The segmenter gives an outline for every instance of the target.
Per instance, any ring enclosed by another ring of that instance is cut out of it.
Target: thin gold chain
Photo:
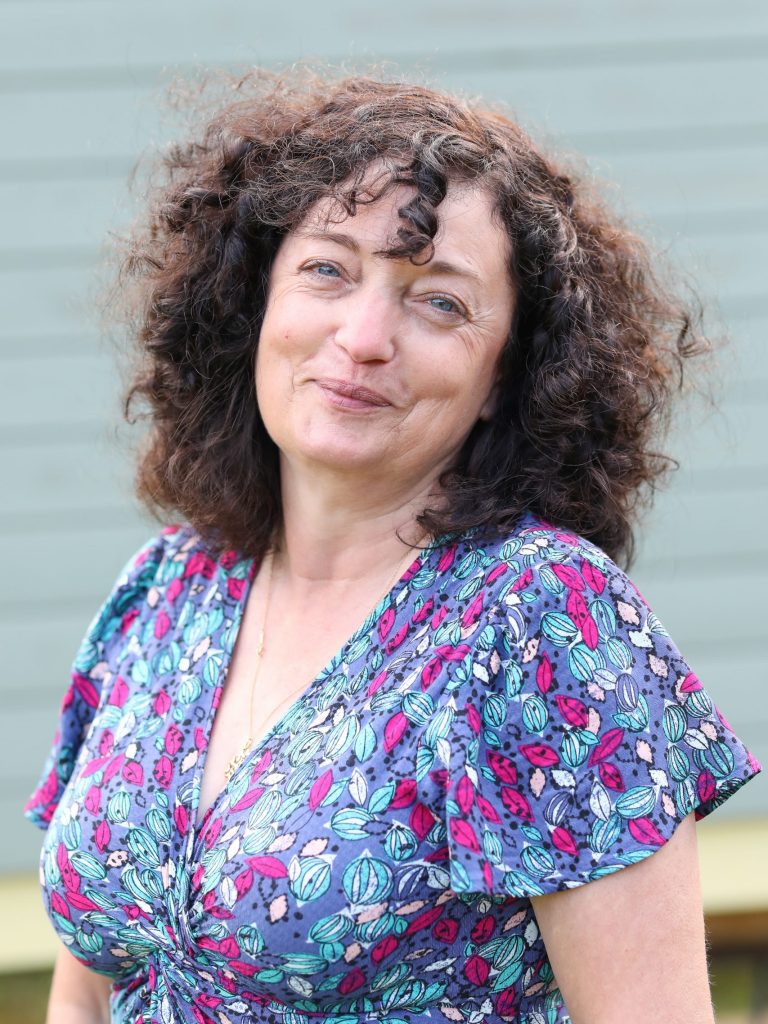
[[[253,727],[254,696],[264,651],[265,633],[272,586],[274,563],[274,548],[269,553],[269,570],[264,601],[264,608],[256,653],[257,663],[251,681],[249,697],[249,727],[247,737],[238,753],[234,755],[227,765],[224,772],[225,778],[229,781],[234,773],[243,763],[254,746]],[[413,553],[414,544],[405,557],[398,562],[394,572],[388,581],[383,594],[388,594],[402,574],[416,557]],[[304,682],[289,692],[283,699],[271,709],[271,715],[295,694],[307,688],[308,683]]]

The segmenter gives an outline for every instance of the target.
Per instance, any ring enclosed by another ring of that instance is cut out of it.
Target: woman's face
[[[402,185],[370,205],[358,205],[356,215],[339,220],[339,210],[324,199],[282,243],[272,266],[266,311],[259,339],[256,372],[257,397],[265,426],[279,448],[283,469],[305,467],[386,480],[392,487],[415,488],[437,477],[454,459],[477,419],[491,415],[499,360],[511,323],[514,296],[508,269],[508,242],[505,233],[491,218],[491,200],[484,190],[453,184],[438,209],[440,225],[431,261],[421,266],[375,254],[392,246],[402,222],[396,210],[413,196],[412,188]]]

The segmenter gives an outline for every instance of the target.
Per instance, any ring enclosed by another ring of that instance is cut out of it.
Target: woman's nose
[[[398,305],[393,298],[379,291],[362,288],[342,302],[339,309],[340,319],[334,337],[335,342],[356,362],[387,361],[394,355],[400,320]]]

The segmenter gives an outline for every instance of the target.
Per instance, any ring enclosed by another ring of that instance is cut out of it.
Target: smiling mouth
[[[316,383],[336,405],[349,408],[382,407],[392,404],[384,396],[370,389],[348,382],[332,379],[317,379]]]

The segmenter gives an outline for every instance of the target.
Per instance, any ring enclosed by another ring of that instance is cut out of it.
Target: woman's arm
[[[109,1024],[109,994],[111,986],[109,979],[90,970],[81,964],[65,947],[61,947],[57,958],[52,981],[46,1020],[46,1024]]]
[[[693,814],[686,816],[667,843],[645,860],[580,888],[533,898],[533,906],[558,984],[574,1024],[683,1024],[714,1024],[708,978],[695,829]]]

